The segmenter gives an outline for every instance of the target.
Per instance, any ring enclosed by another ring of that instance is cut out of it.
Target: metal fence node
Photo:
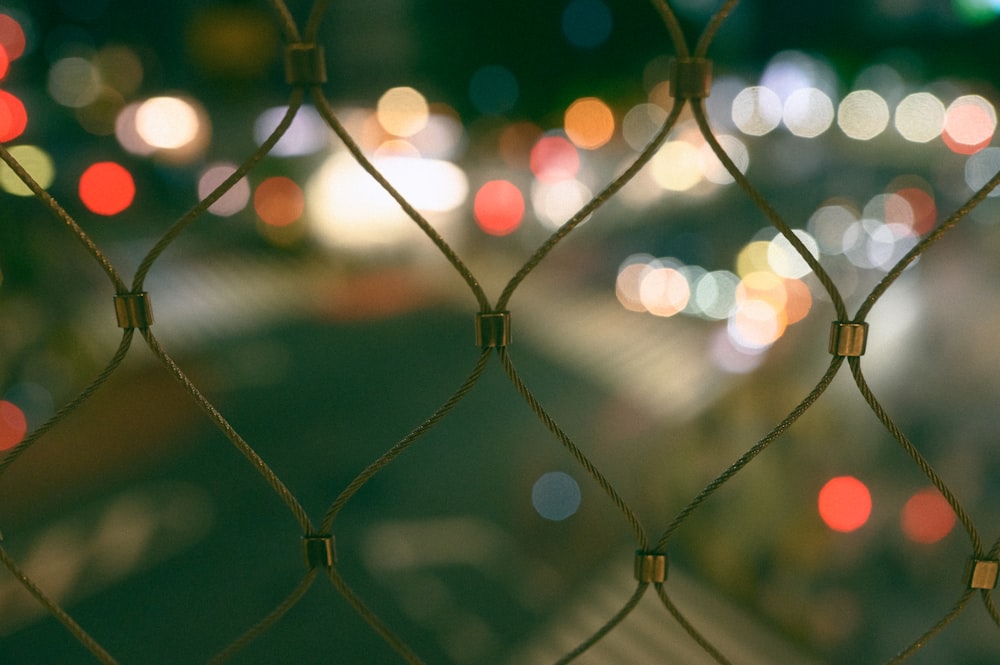
[[[652,553],[637,551],[635,559],[635,566],[634,571],[636,579],[640,582],[649,583],[661,583],[665,581],[667,577],[668,563],[666,554]]]
[[[286,82],[291,85],[301,86],[320,85],[327,81],[324,48],[316,43],[295,43],[287,46],[285,52],[285,72]]]
[[[144,292],[136,293],[115,295],[114,300],[116,313],[119,327],[126,329],[133,328],[147,328],[153,323],[153,316],[148,293]]]
[[[969,579],[969,589],[992,589],[997,586],[998,576],[1000,572],[1000,561],[994,560],[986,560],[972,559],[971,568]]]
[[[476,318],[476,344],[482,348],[495,347],[501,347],[509,345],[511,341],[510,316],[509,310],[504,312],[477,313]]]
[[[335,553],[332,535],[326,534],[317,534],[302,537],[303,550],[306,566],[310,569],[320,566],[327,568],[332,568],[335,561]]]
[[[671,58],[669,65],[669,74],[670,88],[672,96],[679,99],[704,98],[709,96],[712,80],[712,61],[704,58]]]
[[[829,343],[829,353],[838,356],[860,356],[865,353],[867,342],[868,323],[854,323],[832,322]]]

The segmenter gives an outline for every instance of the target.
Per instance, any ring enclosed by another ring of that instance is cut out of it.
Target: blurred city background
[[[287,485],[316,522],[354,476],[448,400],[476,364],[475,297],[434,245],[370,179],[307,102],[274,150],[167,248],[146,279],[160,344]],[[512,297],[513,361],[540,402],[633,507],[653,541],[695,494],[784,418],[818,381],[830,361],[826,337],[836,312],[815,276],[721,167],[686,111],[649,164],[531,272]],[[673,103],[666,80],[673,48],[656,9],[645,1],[342,0],[331,4],[319,29],[329,72],[323,92],[363,151],[457,251],[492,300],[544,240],[633,161],[661,126]],[[759,0],[738,4],[709,51],[716,75],[706,109],[719,142],[832,276],[852,314],[896,261],[1000,170],[996,128],[1000,4],[993,0],[892,0],[800,3]],[[123,366],[83,407],[46,434],[0,476],[2,544],[29,575],[122,663],[203,663],[281,601],[303,574],[297,525],[281,502],[137,338]],[[335,523],[339,571],[372,608],[428,663],[521,665],[557,661],[617,611],[631,595],[634,535],[615,507],[523,402],[494,357],[478,384],[450,415],[362,489]],[[877,663],[887,661],[947,613],[964,591],[971,543],[948,504],[873,415],[844,367],[822,398],[766,451],[699,508],[671,541],[669,586],[680,609],[735,663]],[[267,2],[40,1],[0,3],[0,140],[97,244],[127,281],[169,226],[228,177],[276,128],[288,105],[279,24]],[[998,370],[1000,199],[990,196],[904,274],[872,310],[864,374],[893,418],[955,492],[988,543],[999,533]],[[112,312],[113,285],[76,238],[5,165],[0,170],[0,449],[11,449],[81,391],[107,364],[122,337]],[[235,663],[403,662],[322,578],[279,623],[231,660]],[[5,572],[0,575],[0,661],[13,664],[92,662],[92,657]],[[628,619],[577,663],[712,663],[649,593]],[[910,662],[972,665],[1000,662],[1000,631],[978,600]],[[712,0],[671,2],[692,43],[721,3]],[[309,4],[292,1],[290,11],[303,26]]]

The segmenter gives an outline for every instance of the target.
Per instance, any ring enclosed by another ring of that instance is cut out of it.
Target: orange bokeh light
[[[913,494],[903,507],[900,517],[901,528],[905,536],[913,542],[924,544],[930,544],[940,541],[949,534],[956,522],[956,516],[952,508],[942,494],[936,488],[926,488]]]
[[[262,221],[269,225],[281,227],[290,225],[302,216],[305,206],[305,198],[302,190],[297,183],[287,177],[279,176],[274,176],[266,179],[259,184],[254,194],[253,202],[255,211]]]
[[[615,127],[615,120],[612,111],[602,100],[592,97],[575,100],[567,110],[564,116],[564,128],[569,139],[579,148],[591,150],[597,149],[610,141],[614,133]]]
[[[130,206],[134,199],[136,191],[133,177],[126,168],[114,162],[98,162],[87,168],[81,176],[79,183],[79,196],[84,205],[93,213],[108,216],[118,214]]]
[[[22,441],[27,431],[27,423],[25,415],[19,407],[8,401],[0,400],[0,450],[6,450],[14,447]]]
[[[818,499],[818,508],[820,516],[826,525],[832,530],[845,533],[854,531],[862,527],[868,520],[871,514],[872,502],[870,491],[863,482],[852,476],[839,476],[828,481],[820,491]]]
[[[508,235],[518,228],[523,220],[525,205],[523,197],[519,189],[511,182],[504,180],[494,180],[486,183],[479,189],[474,200],[474,216],[481,229],[490,235],[501,236]]]

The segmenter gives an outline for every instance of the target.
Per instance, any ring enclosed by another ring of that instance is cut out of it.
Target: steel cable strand
[[[330,4],[330,0],[316,0],[313,4],[309,14],[305,28],[305,38],[310,41],[316,41],[320,24]]]
[[[194,205],[165,232],[142,260],[133,279],[133,292],[141,291],[145,279],[154,262],[174,241],[191,224],[262,160],[285,133],[301,106],[305,92],[300,88],[294,88],[290,96],[288,108],[278,125],[258,148],[231,174],[205,197]]]
[[[286,505],[295,517],[304,533],[315,533],[308,516],[296,498],[260,456],[241,436],[226,419],[200,391],[160,345],[148,328],[144,328],[141,332],[151,350],[183,388],[227,438],[257,470],[272,489]]]
[[[117,661],[92,637],[57,603],[48,597],[17,565],[2,546],[0,546],[0,562],[12,573],[31,595],[63,625],[71,635],[94,655],[103,665],[117,665]]]
[[[284,34],[286,41],[292,43],[297,43],[301,41],[300,34],[297,25],[286,4],[283,0],[267,0],[277,16],[278,23]]]
[[[634,609],[648,588],[650,584],[640,582],[638,586],[624,606],[594,633],[571,651],[562,656],[554,665],[566,665],[581,655],[620,624]]]
[[[506,374],[524,400],[549,431],[556,436],[562,444],[613,502],[629,524],[635,534],[639,549],[645,551],[648,547],[648,539],[644,529],[635,514],[614,487],[545,410],[523,382],[513,365],[508,352],[505,348],[499,346],[498,351]]]
[[[8,452],[0,463],[0,478],[4,474],[9,466],[41,437],[66,417],[74,412],[102,386],[118,368],[128,353],[134,333],[134,329],[126,329],[116,352],[103,370],[75,397],[61,408],[45,422],[29,434],[16,446]]]
[[[338,137],[356,161],[399,206],[403,211],[428,237],[437,247],[456,271],[460,274],[475,296],[482,312],[490,312],[490,305],[487,297],[477,279],[457,254],[438,232],[399,192],[371,162],[357,143],[346,130],[337,118],[320,90],[314,86],[311,91],[314,103],[321,116]]]
[[[693,626],[674,604],[670,599],[663,584],[658,582],[655,586],[657,593],[661,601],[668,611],[677,622],[698,645],[720,665],[732,665],[730,661],[707,639]]]
[[[316,568],[311,568],[295,587],[289,595],[268,614],[207,662],[207,665],[218,665],[229,659],[269,629],[289,611],[292,607],[296,605],[309,589],[314,581],[317,573]]]
[[[486,368],[490,353],[488,348],[483,349],[473,370],[460,387],[430,416],[358,474],[346,488],[338,496],[328,509],[322,523],[322,531],[329,534],[335,519],[344,506],[362,486],[409,448],[415,441],[432,428],[452,410],[471,390],[478,381]]]
[[[658,540],[654,551],[661,552],[665,551],[670,537],[697,507],[763,451],[781,434],[786,430],[817,401],[833,380],[843,362],[843,356],[834,356],[827,370],[819,382],[805,398],[775,427],[746,452],[732,465],[710,483],[680,511]]]
[[[521,396],[548,430],[557,437],[562,444],[612,501],[635,533],[639,550],[643,551],[648,549],[648,539],[644,530],[635,514],[614,487],[545,410],[523,382],[513,365],[505,347],[497,347],[506,374]],[[648,585],[640,584],[633,596],[624,607],[588,638],[557,663],[567,663],[588,649],[616,626],[632,611]]]
[[[860,307],[856,316],[856,321],[862,321],[881,296],[888,288],[916,258],[922,254],[933,244],[965,217],[988,196],[993,189],[1000,185],[1000,170],[986,184],[977,191],[960,207],[955,211],[900,259],[875,287]]]
[[[957,602],[950,611],[915,641],[895,655],[892,659],[887,662],[887,665],[897,665],[903,662],[909,658],[922,648],[948,625],[961,614],[971,598],[975,590],[970,589],[965,591]]]
[[[692,109],[701,133],[717,157],[744,192],[764,214],[770,222],[792,246],[813,272],[828,294],[835,309],[838,321],[846,321],[848,315],[843,299],[833,280],[819,262],[805,246],[801,240],[761,193],[753,185],[735,164],[719,143],[709,125],[703,102],[692,104]]]
[[[424,665],[424,661],[375,614],[353,590],[334,567],[328,570],[328,575],[332,584],[366,623],[381,636],[386,643],[390,646],[411,665]]]
[[[14,157],[10,154],[5,145],[0,142],[0,158],[32,192],[35,198],[39,200],[43,205],[68,227],[91,255],[99,264],[113,284],[117,293],[124,293],[128,290],[124,281],[107,258],[77,223],[58,203],[48,192],[44,190]]]
[[[427,419],[367,467],[345,488],[331,505],[323,519],[322,530],[327,533],[332,531],[333,523],[339,513],[354,494],[382,469],[399,456],[422,435],[432,428],[456,406],[471,390],[485,370],[490,355],[488,347],[482,351],[475,367],[466,380],[452,396]],[[360,615],[384,640],[413,665],[422,665],[422,661],[399,639],[347,584],[334,566],[328,570],[328,575],[333,585]]]
[[[982,589],[982,598],[987,611],[995,623],[1000,627],[1000,614],[994,602],[992,589]],[[985,557],[988,560],[996,560],[1000,554],[1000,537],[994,543]]]
[[[984,589],[980,592],[987,611],[990,616],[997,625],[1000,626],[1000,615],[994,602],[993,599],[992,589]]]
[[[720,27],[725,20],[735,8],[739,0],[727,0],[712,17],[700,37],[695,49],[694,58],[704,58],[711,43],[714,39]]]
[[[532,255],[524,265],[518,270],[505,287],[497,303],[497,310],[505,309],[514,291],[523,280],[552,250],[555,246],[589,216],[625,186],[650,160],[675,124],[683,109],[683,103],[677,103],[673,107],[661,127],[632,164],[620,175],[611,182],[555,231],[549,237]]]
[[[969,515],[957,498],[919,451],[899,428],[885,410],[872,392],[861,370],[860,357],[851,357],[849,362],[856,385],[876,417],[946,500],[953,510],[968,534],[976,558],[984,556],[984,549],[980,537]]]

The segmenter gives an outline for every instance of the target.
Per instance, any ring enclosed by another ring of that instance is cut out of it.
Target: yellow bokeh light
[[[384,130],[398,137],[409,137],[421,131],[428,124],[430,113],[428,102],[420,92],[411,87],[395,87],[386,91],[377,102],[376,113],[377,120]]]
[[[701,163],[702,159],[699,149],[685,141],[671,141],[664,144],[651,160],[650,168],[653,179],[661,188],[672,191],[686,191],[694,187],[702,181]]]
[[[9,148],[10,154],[28,173],[41,188],[46,189],[52,184],[55,174],[54,164],[48,153],[39,147],[31,145],[19,145]],[[18,196],[31,196],[33,191],[4,163],[0,163],[0,186],[5,192]]]
[[[567,137],[579,148],[591,150],[597,149],[610,141],[615,131],[615,121],[613,113],[606,103],[597,98],[589,97],[576,100],[569,106],[564,116],[564,127]]]
[[[770,242],[764,241],[754,241],[744,246],[737,256],[736,263],[736,272],[740,277],[744,277],[752,273],[760,271],[769,271],[770,267],[768,259],[768,251],[770,246]]]

